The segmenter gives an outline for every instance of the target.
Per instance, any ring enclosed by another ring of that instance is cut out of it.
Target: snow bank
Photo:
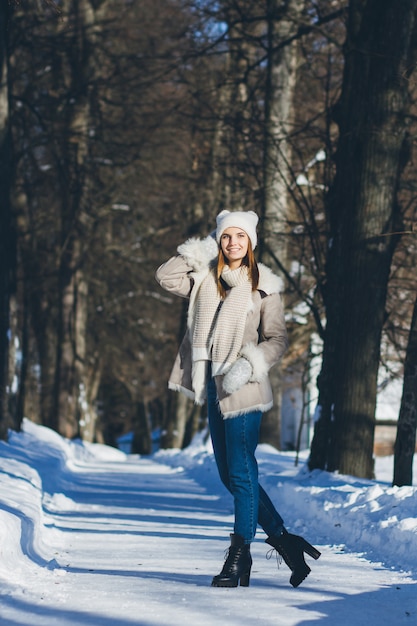
[[[77,472],[89,464],[96,464],[97,460],[126,460],[126,455],[112,448],[96,445],[86,445],[79,441],[74,442],[66,440],[51,430],[24,419],[22,433],[10,432],[9,442],[0,442],[0,575],[10,582],[18,582],[23,575],[28,576],[35,573],[37,565],[52,570],[59,569],[54,557],[53,542],[54,531],[50,513],[76,510],[77,504],[64,491],[75,481]]]

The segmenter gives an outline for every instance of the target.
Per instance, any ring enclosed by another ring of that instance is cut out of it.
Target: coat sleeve
[[[193,284],[193,279],[191,275],[192,269],[181,255],[171,258],[157,269],[155,277],[162,288],[174,294],[185,298],[189,297]]]
[[[246,344],[239,353],[251,363],[253,372],[252,373],[251,382],[261,382],[268,374],[270,368],[277,363],[278,363],[288,348],[288,339],[282,301],[278,293],[273,293],[263,298],[261,308],[259,335],[259,342],[257,345],[253,344]]]
[[[194,283],[192,273],[197,273],[208,269],[210,265],[216,259],[218,251],[218,246],[212,234],[203,239],[191,238],[179,246],[177,250],[179,255],[171,258],[157,269],[156,276],[157,282],[166,290],[182,297],[189,297]]]

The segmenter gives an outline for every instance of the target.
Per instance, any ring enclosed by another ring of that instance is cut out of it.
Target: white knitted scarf
[[[214,273],[210,272],[201,284],[196,300],[195,316],[193,321],[192,336],[192,358],[193,362],[192,377],[193,389],[195,393],[195,402],[201,405],[204,401],[208,367],[210,360],[212,364],[212,375],[224,374],[237,358],[242,345],[246,316],[252,302],[251,296],[252,286],[246,266],[242,266],[233,271],[226,265],[222,272],[222,278],[231,289],[223,301],[219,295]]]

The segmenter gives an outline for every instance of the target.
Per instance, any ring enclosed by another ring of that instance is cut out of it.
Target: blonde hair
[[[252,291],[254,291],[258,288],[259,280],[259,269],[254,254],[250,238],[248,236],[248,248],[247,253],[242,261],[242,265],[247,265],[249,277],[252,285]],[[218,291],[222,299],[226,296],[226,289],[221,278],[222,271],[227,264],[227,260],[220,246],[219,249],[216,267],[216,279]]]

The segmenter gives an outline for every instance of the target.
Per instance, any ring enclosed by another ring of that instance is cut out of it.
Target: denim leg
[[[210,378],[207,387],[208,420],[210,433],[216,462],[220,478],[225,487],[230,491],[229,473],[228,469],[224,420],[219,407],[217,399],[217,393],[214,379]]]
[[[258,411],[230,418],[224,419],[220,411],[218,403],[215,383],[212,378],[209,382],[207,391],[209,426],[216,462],[221,480],[234,497],[235,511],[235,523],[234,532],[242,536],[246,543],[250,543],[255,535],[257,522],[269,536],[281,533],[284,526],[282,519],[264,490],[258,483],[258,469],[255,453],[259,437],[259,430],[262,414]]]
[[[258,519],[259,498],[258,467],[255,455],[261,418],[261,412],[252,412],[224,420],[227,456],[229,475],[230,489],[234,499],[235,517],[234,532],[243,537],[246,543],[250,543],[255,536]]]
[[[276,535],[281,535],[284,529],[284,521],[274,506],[264,489],[259,484],[259,499],[258,522],[268,537]]]

